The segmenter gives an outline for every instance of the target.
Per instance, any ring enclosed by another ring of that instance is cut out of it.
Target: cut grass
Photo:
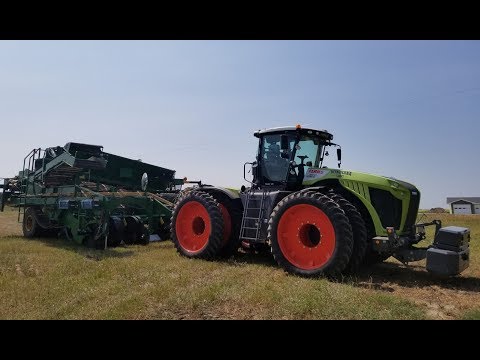
[[[214,262],[187,259],[178,255],[170,242],[97,251],[84,248],[60,239],[43,239],[29,240],[19,237],[21,228],[16,222],[16,212],[0,213],[0,319],[412,319],[435,318],[470,318],[478,315],[479,291],[477,255],[480,217],[473,219],[454,219],[449,224],[469,223],[476,235],[472,236],[472,264],[465,276],[445,281],[434,279],[422,269],[405,267],[394,261],[376,267],[342,283],[332,282],[325,279],[305,279],[285,274],[268,255],[241,254],[231,260]]]

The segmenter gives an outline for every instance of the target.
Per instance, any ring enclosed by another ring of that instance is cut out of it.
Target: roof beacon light
[[[301,125],[299,124],[297,124],[296,127],[296,129],[301,129]]]

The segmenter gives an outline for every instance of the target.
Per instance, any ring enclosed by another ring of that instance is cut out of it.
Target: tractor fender
[[[301,190],[300,191],[300,192],[315,191],[322,192],[329,189],[327,186],[323,186],[315,185],[317,186],[312,186],[305,188]]]
[[[231,189],[222,187],[210,186],[202,186],[197,189],[208,193],[212,193],[219,192],[229,197],[230,199],[235,200],[240,198],[239,194],[239,190]]]

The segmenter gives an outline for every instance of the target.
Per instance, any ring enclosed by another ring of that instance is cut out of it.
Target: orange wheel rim
[[[223,245],[225,246],[228,242],[231,235],[232,223],[231,217],[228,210],[227,209],[223,204],[220,204],[220,208],[223,220],[224,225],[223,236]]]
[[[211,232],[211,221],[207,210],[202,204],[196,201],[189,201],[182,206],[177,216],[175,228],[177,239],[181,247],[186,251],[192,253],[197,253],[203,250],[207,246]]]
[[[300,204],[288,208],[283,214],[278,224],[277,231],[277,238],[280,249],[284,257],[293,265],[304,270],[314,270],[323,267],[331,258],[335,250],[336,240],[335,231],[332,223],[326,214],[321,210],[313,205],[305,204]]]

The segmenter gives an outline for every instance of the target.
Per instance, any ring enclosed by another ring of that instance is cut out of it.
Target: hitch
[[[410,245],[417,240],[417,236],[414,241],[409,238],[399,236],[393,227],[386,227],[388,237],[378,237],[374,238],[374,244],[381,245],[380,249],[377,246],[377,251],[387,253],[391,253],[394,258],[406,265],[410,262],[413,262],[425,259],[427,248],[415,248]]]
[[[373,246],[374,250],[380,253],[393,253],[397,249],[407,244],[407,239],[403,237],[398,236],[398,235],[393,227],[388,227],[386,228],[388,236],[386,237],[382,236],[374,237],[373,240]]]
[[[426,239],[426,234],[425,227],[435,225],[435,237],[437,236],[442,226],[442,224],[441,220],[433,220],[433,221],[426,223],[420,223],[413,225],[413,229],[412,229],[415,236],[417,238],[415,243],[417,243],[422,240]]]

